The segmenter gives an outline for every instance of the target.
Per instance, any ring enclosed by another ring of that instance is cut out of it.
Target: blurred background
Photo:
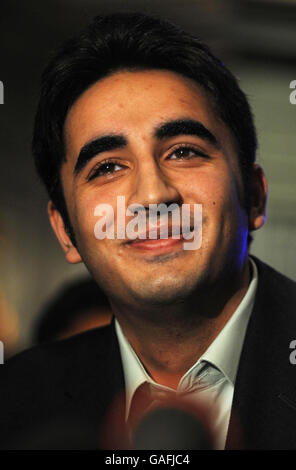
[[[70,283],[87,278],[86,269],[81,265],[68,265],[49,225],[46,211],[47,197],[35,174],[30,150],[33,120],[39,92],[40,74],[51,53],[62,41],[86,25],[94,15],[116,11],[138,11],[165,16],[202,38],[238,77],[242,88],[247,94],[254,112],[260,145],[258,159],[265,169],[269,182],[268,220],[263,229],[255,233],[251,252],[291,278],[296,279],[296,193],[295,189],[296,169],[296,106],[290,103],[290,82],[296,79],[296,0],[233,0],[44,0],[1,0],[0,21],[0,80],[4,85],[4,104],[0,104],[0,144],[1,160],[0,183],[0,338],[8,348],[6,355],[29,347],[36,337],[36,326],[42,309]]]

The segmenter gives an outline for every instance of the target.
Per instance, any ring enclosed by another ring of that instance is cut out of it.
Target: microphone
[[[212,436],[210,431],[203,420],[199,418],[196,414],[178,406],[169,405],[164,407],[159,407],[145,414],[139,422],[133,433],[132,442],[132,447],[136,450],[209,450],[213,448]]]
[[[198,400],[189,393],[183,393],[179,395],[173,392],[159,391],[152,386],[145,383],[135,392],[131,406],[129,419],[128,423],[129,427],[129,435],[132,449],[137,450],[208,450],[213,449],[216,438],[214,431],[213,418],[213,410],[205,400]]]
[[[143,394],[134,395],[135,401],[135,406],[131,406],[128,420],[125,419],[125,395],[118,395],[106,414],[100,433],[100,450],[214,450],[217,440],[217,432],[214,425],[215,409],[205,401],[190,397],[178,396],[174,393],[161,399],[150,401],[145,398],[145,387],[143,387]]]

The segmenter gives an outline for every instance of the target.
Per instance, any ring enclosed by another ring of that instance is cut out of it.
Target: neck
[[[153,315],[150,308],[146,312],[144,306],[140,309],[122,308],[118,309],[117,305],[112,302],[112,307],[125,335],[150,376],[158,383],[173,388],[177,388],[179,381],[186,372],[201,356],[218,335],[237,308],[246,293],[250,280],[249,266],[247,261],[243,270],[235,285],[231,281],[229,286],[224,285],[213,288],[207,292],[199,292],[186,302],[171,306],[153,308]]]

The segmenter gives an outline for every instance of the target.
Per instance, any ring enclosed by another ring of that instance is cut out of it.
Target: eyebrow
[[[194,135],[207,141],[218,149],[220,146],[216,138],[201,122],[191,119],[178,119],[176,120],[169,121],[157,127],[154,132],[154,137],[158,140],[162,140],[180,135]],[[74,175],[76,176],[80,173],[90,160],[99,154],[105,152],[123,148],[128,145],[128,139],[123,135],[111,134],[109,135],[104,135],[88,142],[81,148],[74,169]]]
[[[74,175],[77,176],[91,159],[95,156],[99,154],[104,152],[122,148],[127,145],[127,139],[122,135],[114,135],[110,134],[95,139],[85,144],[81,149],[78,156],[74,169]]]
[[[157,127],[154,134],[157,139],[160,140],[181,135],[193,135],[201,138],[207,141],[215,147],[219,148],[220,146],[216,138],[213,133],[204,126],[201,122],[191,119],[177,119],[179,120],[170,121],[165,123],[159,127]]]

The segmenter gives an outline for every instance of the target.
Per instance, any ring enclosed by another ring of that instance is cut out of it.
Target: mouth
[[[125,244],[128,248],[139,252],[148,253],[151,255],[159,255],[168,253],[179,250],[181,249],[185,240],[182,234],[181,229],[177,230],[173,226],[168,227],[167,237],[165,239],[161,234],[161,226],[151,228],[153,236],[147,232],[140,234],[139,233],[137,238],[133,240],[128,240]]]

